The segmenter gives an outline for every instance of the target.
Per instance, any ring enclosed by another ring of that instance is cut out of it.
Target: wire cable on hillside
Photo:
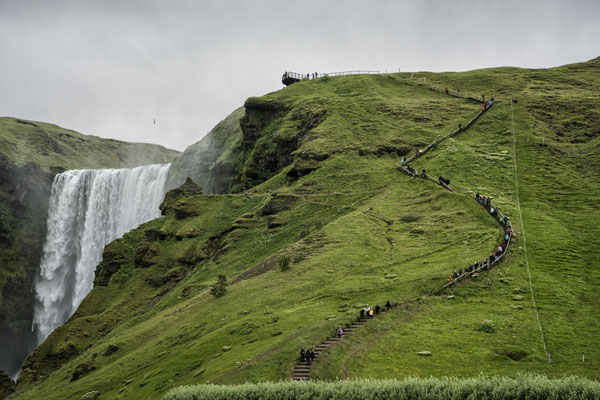
[[[528,276],[531,295],[535,313],[541,335],[543,345],[549,364],[550,362],[550,357],[548,352],[544,335],[534,295],[530,269],[526,246],[526,238],[519,197],[518,180],[517,166],[516,143],[516,139],[514,119],[513,102],[511,98],[511,117],[513,141],[513,155],[515,178],[515,184],[517,205],[521,226],[523,246]]]

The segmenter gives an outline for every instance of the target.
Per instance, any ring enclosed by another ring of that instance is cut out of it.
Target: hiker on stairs
[[[303,348],[301,348],[300,355],[300,362],[304,362],[305,360],[305,349]]]
[[[312,360],[314,359],[314,353],[310,348],[308,348],[305,355],[306,365],[310,365]]]
[[[341,327],[339,329],[338,327],[337,333],[338,339],[342,339],[341,338],[343,334],[343,331]]]

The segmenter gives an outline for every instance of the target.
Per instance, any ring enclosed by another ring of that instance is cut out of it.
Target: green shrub
[[[162,400],[217,400],[236,399],[253,400],[266,399],[359,399],[363,400],[378,399],[410,400],[425,399],[435,400],[456,399],[508,399],[515,400],[538,399],[556,399],[567,400],[600,398],[600,382],[574,377],[548,380],[545,376],[531,375],[520,375],[516,378],[496,377],[481,377],[464,379],[452,378],[409,378],[402,380],[352,380],[329,382],[317,382],[313,381],[303,382],[287,381],[268,383],[244,384],[235,386],[215,385],[202,385],[178,387],[170,390]]]
[[[149,280],[149,282],[151,286],[157,288],[163,286],[163,276],[159,274],[155,274],[157,275],[153,275]]]
[[[414,222],[418,221],[421,217],[416,215],[411,214],[407,214],[400,217],[401,220],[406,223]]]
[[[308,228],[303,228],[299,233],[299,239],[302,239],[310,235],[310,229]]]
[[[280,256],[278,260],[279,267],[281,271],[285,271],[289,269],[290,265],[290,260],[291,262],[290,256],[286,255],[282,256]]]
[[[481,332],[489,333],[493,333],[496,331],[495,328],[494,324],[492,320],[483,320],[483,321],[479,323],[477,330]]]
[[[225,275],[221,274],[218,275],[218,280],[215,282],[213,284],[210,291],[211,295],[212,295],[218,298],[226,294],[227,290],[226,288],[227,284],[227,280]]]

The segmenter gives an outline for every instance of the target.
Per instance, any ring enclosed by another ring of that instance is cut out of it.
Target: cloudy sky
[[[0,0],[0,115],[50,122],[88,134],[125,140],[157,143],[180,150],[199,139],[248,97],[261,95],[281,88],[281,74],[287,70],[302,72],[330,72],[359,69],[387,71],[458,71],[495,66],[550,67],[600,57],[600,0],[543,1],[375,0],[341,0],[337,1],[199,0]]]

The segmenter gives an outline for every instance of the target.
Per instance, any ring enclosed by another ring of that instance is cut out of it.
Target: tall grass
[[[558,379],[550,379],[540,375],[521,375],[516,378],[496,377],[481,377],[465,379],[451,378],[409,378],[402,380],[353,380],[330,382],[304,382],[286,381],[271,383],[246,384],[235,386],[209,385],[184,386],[173,389],[166,394],[163,400],[233,400],[328,399],[360,399],[435,400],[462,399],[517,400],[546,399],[567,400],[572,399],[583,400],[600,399],[600,382],[574,377]]]

